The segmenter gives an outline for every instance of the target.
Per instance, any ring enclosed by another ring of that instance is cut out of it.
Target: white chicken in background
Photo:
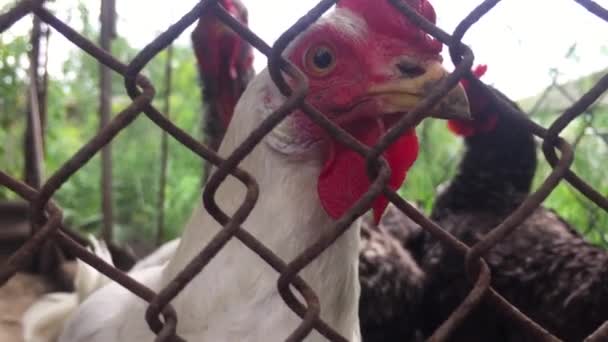
[[[90,294],[109,283],[111,280],[91,266],[79,259],[76,259],[77,264],[74,285],[75,292],[68,293],[64,292],[57,292],[46,294],[35,302],[25,313],[22,319],[23,331],[23,338],[25,342],[42,342],[55,341],[61,332],[64,323],[70,316],[78,305],[86,299]],[[112,264],[112,256],[105,242],[99,241],[91,235],[89,238],[91,245],[90,251],[106,262]]]
[[[419,102],[446,74],[440,60],[441,45],[413,26],[386,1],[342,0],[332,14],[312,25],[289,46],[284,55],[309,77],[310,90],[306,100],[363,143],[373,145],[395,121]],[[335,141],[299,111],[295,111],[269,134],[240,165],[258,181],[260,192],[256,206],[242,226],[284,260],[291,260],[325,234],[331,225],[368,190],[370,184],[364,159]],[[172,302],[178,317],[177,334],[189,341],[283,341],[302,321],[283,301],[275,286],[279,275],[256,254],[237,240],[232,239]],[[342,335],[352,341],[360,341],[358,318],[359,284],[358,276],[359,228],[356,224],[302,271],[301,275],[317,294],[321,305],[321,318]],[[59,339],[63,342],[150,341],[155,337],[143,318],[148,304],[117,284],[111,283],[91,295],[68,320]],[[227,156],[271,113],[285,101],[266,70],[256,76],[240,99],[219,151],[220,155]],[[131,277],[157,291],[167,285],[222,228],[200,205],[188,223],[177,249],[166,264],[139,269],[132,272]],[[417,155],[418,147],[415,133],[412,128],[383,153],[392,170],[389,185],[395,189],[400,186]],[[216,196],[219,207],[229,215],[235,212],[245,196],[245,187],[230,176],[220,186]],[[468,116],[468,102],[461,86],[451,91],[430,114],[444,118]],[[425,1],[408,0],[423,16],[434,16],[431,5]],[[377,219],[384,210],[387,200],[379,195],[373,207]],[[326,340],[319,333],[313,331],[306,341]]]

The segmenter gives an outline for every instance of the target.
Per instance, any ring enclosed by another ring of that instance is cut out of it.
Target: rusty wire
[[[317,295],[297,273],[317,257],[351,226],[352,222],[369,209],[375,197],[381,192],[398,208],[447,246],[465,256],[467,275],[474,287],[462,303],[431,337],[430,341],[444,341],[483,299],[487,299],[506,317],[517,322],[541,341],[560,341],[513,306],[490,286],[491,272],[481,256],[498,244],[535,210],[563,179],[601,208],[608,211],[608,199],[599,193],[571,170],[574,149],[558,135],[575,119],[584,113],[594,101],[608,89],[608,74],[553,122],[549,130],[537,125],[470,74],[474,53],[460,41],[469,29],[501,0],[485,0],[463,19],[452,34],[446,33],[419,15],[408,5],[398,0],[385,0],[423,30],[449,47],[455,70],[407,115],[403,118],[373,147],[364,146],[345,131],[331,122],[305,100],[308,90],[307,78],[282,56],[282,52],[298,35],[335,4],[337,0],[322,0],[279,38],[272,48],[231,16],[214,0],[203,0],[138,53],[129,64],[124,64],[67,25],[44,8],[44,0],[22,0],[0,17],[0,34],[28,14],[35,15],[99,62],[124,77],[125,89],[133,101],[52,175],[38,192],[0,170],[0,184],[10,189],[30,204],[35,232],[0,268],[0,285],[4,283],[26,264],[40,246],[50,239],[149,303],[145,318],[159,341],[182,341],[175,333],[179,318],[169,303],[211,260],[230,239],[237,238],[257,254],[279,273],[278,290],[286,304],[303,319],[301,323],[286,340],[301,341],[314,329],[332,341],[348,341],[319,318],[320,304]],[[217,166],[217,170],[210,179],[203,195],[204,208],[224,227],[166,287],[157,293],[136,281],[91,253],[63,226],[61,209],[51,201],[53,194],[76,172],[135,120],[142,112],[160,128],[199,156]],[[406,130],[422,118],[422,114],[439,100],[464,77],[481,86],[488,97],[502,110],[524,121],[531,132],[543,140],[542,149],[553,170],[538,189],[527,198],[515,211],[481,241],[469,248],[411,206],[385,184],[391,172],[381,153]],[[204,11],[210,11],[249,43],[268,57],[271,77],[287,99],[280,108],[263,121],[230,156],[224,159],[176,126],[152,104],[156,89],[140,72],[146,65],[198,19]],[[317,241],[293,260],[284,261],[241,227],[256,203],[259,191],[257,181],[237,166],[265,136],[295,109],[301,110],[336,139],[367,159],[372,185],[366,194]],[[246,186],[247,192],[238,210],[230,217],[215,203],[215,193],[222,182],[231,175]],[[593,1],[574,0],[603,21],[608,21],[608,11]],[[603,341],[608,339],[608,324],[603,324],[586,341]],[[284,79],[285,73],[294,80],[292,89]],[[305,303],[300,302],[292,291],[292,286],[299,292]]]

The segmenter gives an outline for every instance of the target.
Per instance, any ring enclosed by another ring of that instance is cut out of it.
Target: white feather
[[[23,338],[25,342],[49,342],[56,341],[60,333],[64,323],[78,306],[78,298],[76,293],[62,293],[58,292],[48,294],[44,296],[29,307],[22,318],[23,332]]]
[[[42,297],[29,307],[22,318],[23,336],[25,342],[53,342],[57,340],[65,322],[77,308],[79,304],[87,298],[91,293],[107,284],[110,280],[91,266],[78,259],[77,262],[77,268],[74,283],[75,292],[58,292],[47,294]],[[92,247],[92,252],[105,261],[112,264],[112,258],[105,242],[99,241],[92,236],[89,236]]]
[[[276,288],[278,274],[257,255],[239,241],[231,240],[172,303],[178,315],[178,333],[189,341],[265,341],[284,340],[302,320],[285,305]],[[294,162],[261,143],[241,164],[242,168],[251,173],[259,183],[260,193],[256,206],[243,226],[285,260],[291,260],[313,243],[326,231],[332,221],[321,208],[315,189],[316,179],[320,170],[320,160]],[[359,229],[351,229],[300,274],[318,294],[322,307],[322,317],[339,332],[354,342],[359,340],[358,315],[358,254]],[[154,336],[144,320],[146,303],[118,285],[110,284],[88,298],[68,322],[60,338],[62,342],[84,342],[153,340]],[[162,288],[206,245],[221,228],[200,205],[195,211],[187,226],[177,249],[168,264],[155,267],[141,268],[131,275],[154,290]],[[264,92],[271,91],[274,97],[280,97],[275,87],[267,87],[271,83],[267,72],[262,72],[249,86],[236,108],[235,115],[220,149],[220,154],[225,156],[241,143],[247,135],[269,112],[259,101]],[[219,205],[229,216],[235,212],[245,196],[245,187],[231,176],[220,187],[216,196]],[[325,341],[323,337],[315,332],[306,341]]]
[[[279,274],[251,250],[236,239],[231,239],[171,303],[177,312],[178,322],[177,333],[189,341],[239,341],[254,342],[283,340],[301,323],[301,319],[287,307],[277,291],[276,284]],[[321,168],[321,158],[290,158],[273,147],[272,133],[249,154],[239,166],[250,173],[258,183],[260,192],[255,207],[242,226],[285,261],[292,260],[321,237],[333,223],[321,207],[316,190],[316,181]],[[358,277],[359,222],[350,229],[300,273],[318,296],[321,307],[321,317],[332,327],[353,342],[360,341],[358,317],[359,286]],[[115,283],[110,283],[87,298],[67,322],[59,340],[60,342],[151,341],[155,336],[144,320],[147,303]],[[200,205],[195,210],[180,240],[170,243],[136,267],[129,275],[157,292],[164,287],[209,243],[222,228]],[[285,100],[271,81],[267,71],[263,71],[250,84],[238,103],[232,120],[219,151],[220,155],[227,156],[242,143],[255,127]],[[246,187],[233,177],[228,177],[220,186],[215,197],[220,208],[229,216],[235,213],[246,196]],[[366,29],[347,12],[337,11],[335,16],[328,19],[346,25],[343,32],[358,40]],[[287,121],[275,131],[275,143],[290,125]],[[320,334],[313,332],[305,341],[326,341]],[[263,103],[268,97],[272,103]]]
[[[78,259],[74,287],[75,291],[70,293],[64,292],[51,293],[42,297],[29,307],[22,318],[24,342],[52,342],[57,341],[62,328],[71,315],[84,300],[92,293],[110,282],[108,278],[91,266]],[[175,252],[179,243],[179,239],[175,239],[164,244],[153,253],[136,263],[132,269],[132,271],[161,265],[169,260]],[[91,236],[92,252],[108,263],[112,264],[111,255],[104,241],[100,241]]]
[[[175,239],[165,243],[154,251],[153,253],[147,256],[136,263],[131,270],[133,271],[155,266],[159,266],[165,263],[170,260],[178,246],[181,239]]]

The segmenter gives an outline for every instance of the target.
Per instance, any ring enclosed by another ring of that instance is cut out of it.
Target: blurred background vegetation
[[[155,241],[157,198],[159,183],[161,130],[142,115],[113,142],[114,229],[116,241],[134,243]],[[48,75],[48,124],[46,130],[45,175],[52,174],[96,133],[98,126],[98,64],[94,59],[75,49],[63,65],[60,73]],[[14,177],[22,178],[24,164],[23,139],[25,124],[29,34],[14,34],[10,32],[0,37],[0,168]],[[448,132],[444,122],[427,120],[418,128],[422,154],[409,175],[407,185],[401,193],[428,213],[432,207],[437,187],[452,178],[463,147],[461,141]],[[165,207],[166,240],[177,236],[199,198],[203,161],[170,138]],[[608,109],[601,100],[591,111],[571,124],[563,136],[577,146],[574,170],[603,194],[608,194],[608,179],[604,176],[608,154]],[[77,231],[98,233],[101,225],[100,157],[96,156],[61,188],[54,198],[63,209],[66,223]],[[175,45],[172,59],[173,75],[171,102],[171,117],[176,124],[197,138],[201,139],[202,102],[194,56],[189,45]],[[585,235],[594,243],[608,246],[608,215],[563,182],[544,204],[554,209],[577,227],[586,227]],[[555,84],[550,86],[545,94],[526,99],[517,99],[536,121],[546,127],[577,98],[594,84],[601,75],[595,74],[567,84],[559,84],[559,71],[547,70],[555,76]],[[77,27],[90,39],[96,40],[99,22],[81,2],[73,8],[70,25]],[[164,51],[146,67],[145,73],[157,87],[157,94],[163,94],[164,71],[167,55]],[[117,113],[130,103],[120,77],[114,75],[112,100],[113,114]],[[113,41],[113,54],[123,61],[129,61],[137,51],[122,38]],[[551,169],[539,150],[539,165],[535,185],[539,184]],[[0,186],[0,200],[14,200],[17,196]],[[576,49],[574,45],[567,58],[576,58]],[[433,145],[432,154],[428,150],[424,145]]]

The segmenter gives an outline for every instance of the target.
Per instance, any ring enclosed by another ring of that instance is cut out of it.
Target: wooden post
[[[164,213],[165,193],[167,173],[168,153],[168,137],[167,132],[163,130],[161,137],[161,160],[157,207],[157,226],[156,245],[158,246],[163,242],[164,236],[164,223],[165,217]],[[165,82],[164,105],[163,112],[168,118],[170,115],[170,98],[172,86],[172,68],[173,46],[169,45],[167,49],[167,58],[165,68]]]
[[[113,218],[112,183],[112,155],[111,144],[109,144],[102,150],[101,157],[101,164],[102,174],[101,178],[102,200],[103,225],[102,230],[102,238],[108,243],[113,240]],[[102,0],[100,16],[101,30],[99,40],[100,47],[106,51],[111,52],[111,43],[116,34],[115,24],[116,23],[115,0]],[[100,103],[99,111],[100,121],[100,129],[106,126],[111,121],[111,97],[112,93],[111,70],[102,64],[100,64],[100,75],[99,79],[100,97],[99,99]]]
[[[30,41],[31,47],[29,54],[30,63],[28,72],[29,80],[29,84],[27,94],[27,121],[24,142],[24,154],[25,162],[24,179],[27,184],[36,189],[41,188],[43,173],[43,150],[41,116],[41,106],[45,103],[41,103],[40,96],[41,78],[39,74],[40,62],[41,20],[34,15]]]

